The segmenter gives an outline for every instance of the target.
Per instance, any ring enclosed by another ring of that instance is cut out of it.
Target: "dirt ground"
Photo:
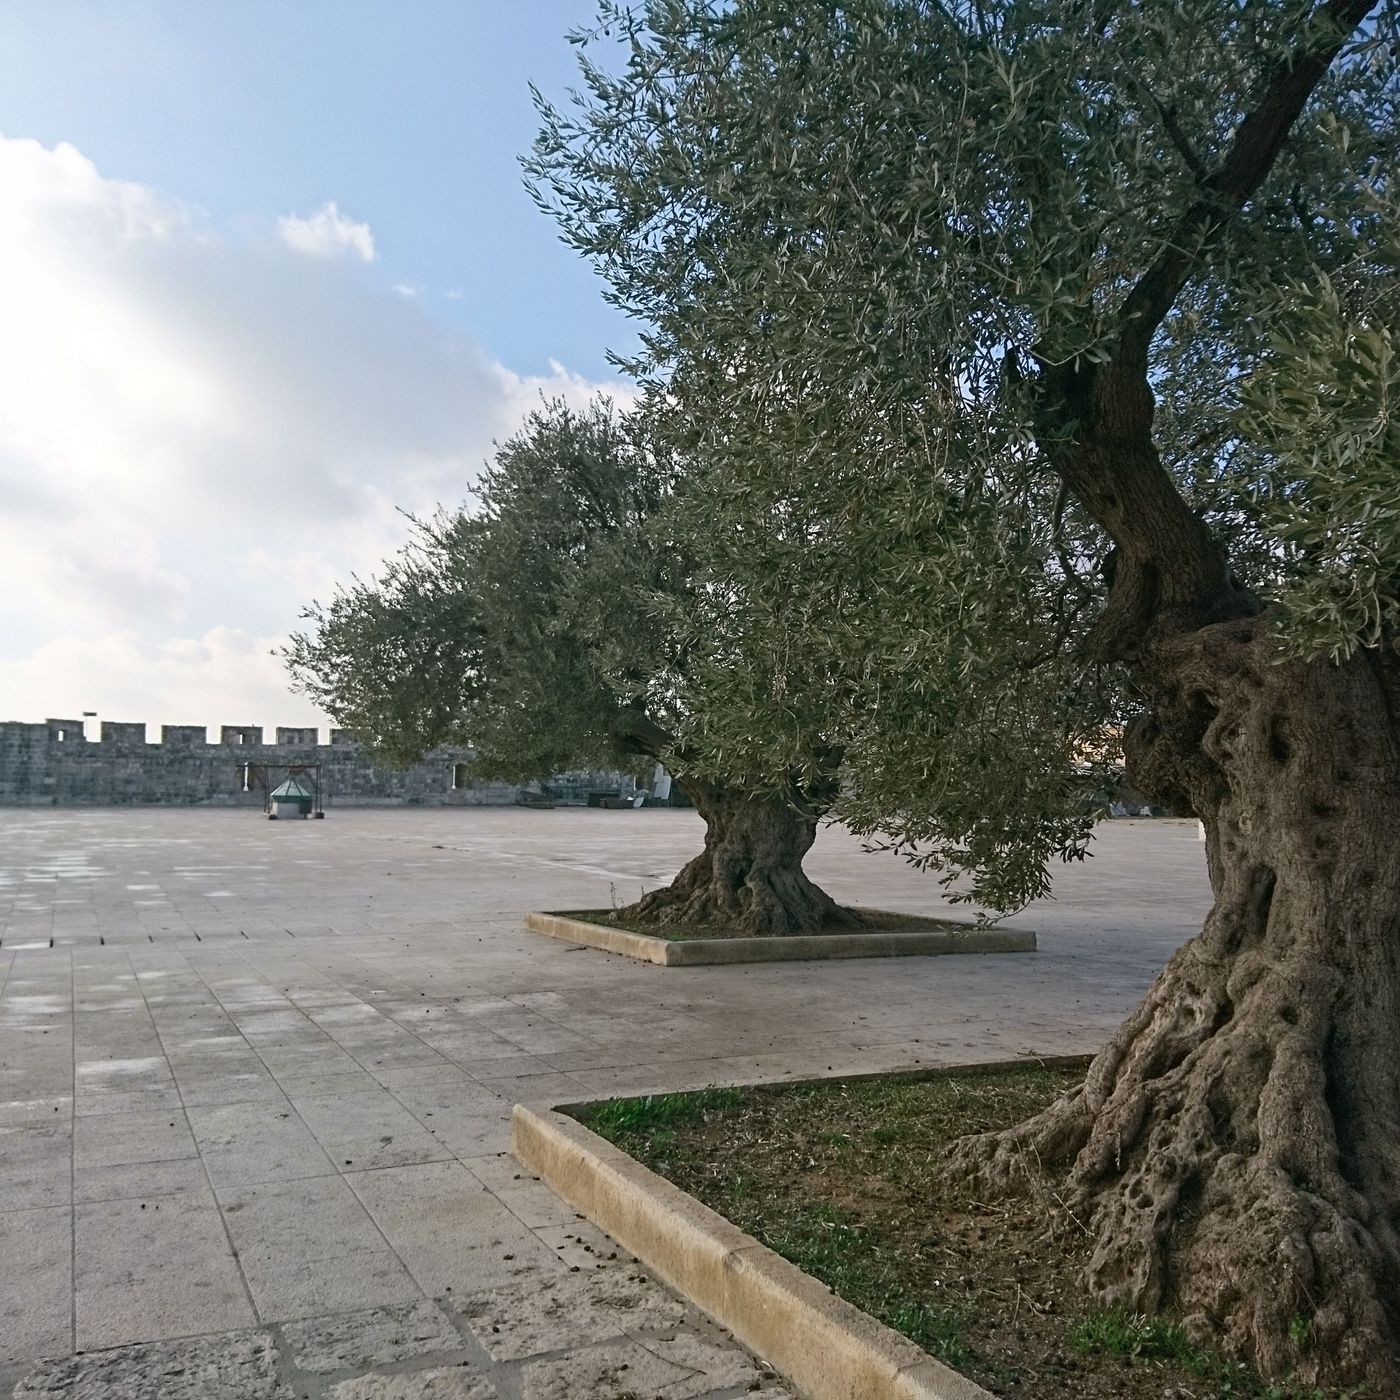
[[[753,936],[731,925],[663,925],[616,918],[611,910],[593,910],[563,911],[560,916],[673,941],[743,938]],[[851,911],[862,915],[863,926],[833,925],[808,931],[803,936],[870,934],[925,931],[964,931],[976,926],[973,918],[960,921],[918,916],[882,910],[861,908]]]
[[[1149,1320],[1097,1308],[1078,1282],[1089,1251],[1087,1231],[1056,1208],[1048,1187],[1011,1201],[983,1202],[941,1171],[947,1143],[962,1135],[1015,1123],[1079,1080],[1083,1067],[1033,1067],[998,1073],[961,1072],[920,1080],[893,1078],[724,1090],[606,1103],[586,1119],[592,1127],[862,1308],[901,1332],[1005,1400],[1359,1400],[1359,1394],[1263,1383],[1248,1370],[1192,1343],[1170,1316]]]

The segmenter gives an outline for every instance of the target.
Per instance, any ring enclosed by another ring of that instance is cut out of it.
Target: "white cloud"
[[[601,387],[558,364],[542,377],[514,374],[354,258],[310,258],[278,242],[230,240],[196,212],[141,185],[106,178],[74,148],[0,138],[0,596],[0,720],[103,707],[105,718],[213,723],[226,703],[260,707],[229,720],[295,724],[305,716],[274,662],[255,664],[229,638],[256,638],[262,655],[294,626],[301,606],[353,572],[369,572],[407,536],[402,511],[421,513],[465,498],[494,440],[510,434],[543,392],[581,403]],[[240,656],[257,683],[240,690]]]
[[[288,694],[284,669],[274,652],[281,638],[253,636],[238,628],[218,627],[199,637],[150,642],[129,631],[86,640],[67,636],[44,644],[19,662],[0,668],[0,715],[27,712],[35,718],[76,718],[84,711],[95,711],[100,720],[144,721],[149,724],[205,724],[213,736],[221,724],[262,724],[269,732],[278,725],[303,726],[327,723],[304,697]]]
[[[278,220],[278,231],[283,242],[295,251],[314,257],[334,257],[352,253],[365,262],[375,261],[376,252],[372,230],[367,223],[354,221],[341,213],[335,202],[328,202],[307,218],[288,214]]]
[[[546,376],[521,376],[499,365],[495,366],[499,383],[509,405],[508,416],[517,421],[539,405],[542,399],[562,399],[574,407],[582,407],[598,396],[607,396],[624,409],[636,401],[636,393],[632,385],[622,382],[598,384],[568,369],[552,358],[549,362],[550,373]]]

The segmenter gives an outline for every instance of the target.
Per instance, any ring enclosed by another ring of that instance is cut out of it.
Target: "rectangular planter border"
[[[665,1281],[816,1400],[994,1400],[991,1394],[849,1303],[707,1207],[559,1109],[546,1104],[516,1104],[512,1116],[512,1151],[520,1162]],[[1091,1056],[1050,1056],[834,1078],[924,1080],[970,1071],[1009,1072],[1033,1063],[1051,1067],[1088,1067]],[[782,1089],[817,1079],[754,1087]]]
[[[967,923],[956,928],[822,935],[670,940],[545,912],[528,912],[525,919],[526,928],[545,935],[665,966],[687,966],[871,957],[1034,952],[1038,946],[1035,931]]]

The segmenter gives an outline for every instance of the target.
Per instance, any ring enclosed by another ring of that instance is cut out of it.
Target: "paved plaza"
[[[0,810],[0,1396],[399,1400],[682,1400],[790,1393],[735,1343],[674,1298],[517,1166],[506,1150],[512,1103],[1090,1050],[1102,1041],[1209,907],[1202,852],[1193,822],[1117,822],[1101,827],[1093,860],[1056,869],[1055,894],[1014,921],[1040,931],[1039,953],[668,969],[558,942],[521,928],[525,910],[608,906],[668,878],[699,845],[702,827],[691,812],[488,809],[334,810],[324,822],[268,822],[251,810]],[[840,901],[914,912],[939,910],[936,882],[832,829],[821,836],[807,868]]]

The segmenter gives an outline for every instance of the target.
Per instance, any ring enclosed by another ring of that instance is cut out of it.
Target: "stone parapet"
[[[331,730],[329,744],[320,744],[317,728],[276,727],[276,743],[266,743],[261,725],[220,725],[218,742],[210,742],[205,726],[164,725],[159,742],[147,742],[145,724],[103,721],[100,740],[86,740],[82,719],[49,719],[41,723],[0,722],[0,806],[218,805],[260,807],[264,799],[258,771],[267,766],[274,776],[290,764],[319,764],[325,806],[467,806],[511,804],[521,791],[512,784],[469,781],[473,752],[464,747],[446,747],[430,753],[419,763],[400,770],[375,763],[344,729]],[[596,785],[632,786],[622,774],[599,775]]]

